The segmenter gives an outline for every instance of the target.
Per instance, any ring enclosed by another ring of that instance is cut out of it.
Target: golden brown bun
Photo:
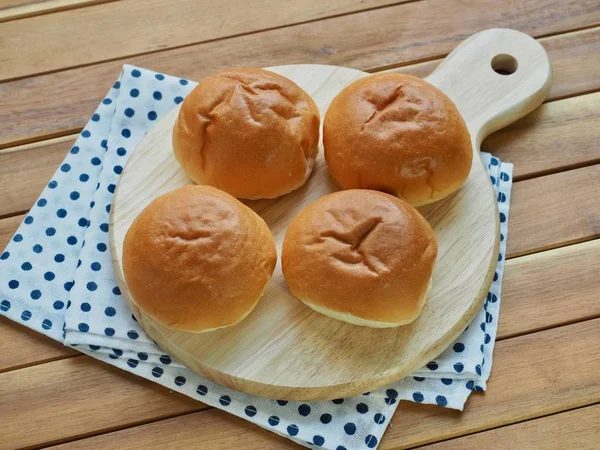
[[[155,199],[137,216],[126,234],[123,249],[123,269],[126,282],[134,303],[144,312],[168,328],[192,332],[201,332],[236,324],[252,311],[262,294],[273,272],[277,258],[274,240],[266,224],[257,214],[230,195],[212,187],[191,185],[169,192]]]
[[[358,80],[341,91],[332,102],[325,117],[323,135],[325,156],[331,175],[338,185],[344,189],[361,188],[381,190],[397,196],[416,206],[427,204],[445,197],[460,187],[468,177],[473,158],[470,136],[465,123],[453,102],[438,88],[418,78],[402,74],[391,73],[369,76]]]
[[[236,197],[248,199],[274,198],[288,193],[304,184],[311,173],[318,150],[320,118],[318,108],[310,96],[291,80],[269,71],[261,69],[237,69],[222,72],[215,76],[203,79],[184,101],[173,131],[173,146],[176,157],[190,178],[199,184],[207,184],[223,190]]]
[[[310,307],[331,317],[351,323],[374,327],[391,327],[410,323],[418,316],[425,302],[437,253],[437,239],[428,222],[410,205],[394,196],[371,190],[346,190],[327,195],[309,205],[298,214],[287,229],[282,251],[282,270],[291,292]]]

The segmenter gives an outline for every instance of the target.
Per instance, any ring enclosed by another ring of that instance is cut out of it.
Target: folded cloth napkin
[[[484,390],[491,366],[498,319],[512,175],[512,166],[486,154],[482,155],[497,193],[501,228],[501,243],[497,269],[485,304],[462,335],[441,355],[411,376],[387,388],[352,398],[307,403],[269,400],[248,395],[212,383],[176,362],[156,345],[137,324],[120,293],[113,272],[108,244],[108,226],[111,203],[116,184],[126,162],[138,142],[154,123],[184,98],[196,84],[190,81],[126,65],[121,75],[95,112],[72,148],[0,257],[0,312],[9,318],[89,355],[243,418],[304,445],[310,444],[332,449],[353,449],[376,448],[400,400],[428,403],[461,410],[470,392]]]

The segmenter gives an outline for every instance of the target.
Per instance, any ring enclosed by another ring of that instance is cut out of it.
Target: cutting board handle
[[[552,74],[549,59],[542,45],[530,36],[512,29],[489,29],[473,35],[458,46],[426,80],[441,88],[456,104],[468,125],[475,149],[479,149],[483,139],[492,132],[504,127],[537,108],[547,96],[551,88]]]

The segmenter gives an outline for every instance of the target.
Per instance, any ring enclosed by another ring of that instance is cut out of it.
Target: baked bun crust
[[[346,190],[327,195],[309,205],[298,214],[287,229],[282,251],[282,270],[291,292],[308,306],[328,316],[354,324],[375,327],[393,327],[409,323],[417,318],[425,302],[430,285],[430,280],[437,255],[437,239],[430,225],[412,206],[392,195],[370,190]]]
[[[256,213],[228,194],[208,186],[189,185],[169,192],[155,199],[135,218],[126,235],[123,246],[123,270],[132,301],[145,313],[168,328],[192,332],[201,332],[236,324],[249,314],[258,302],[273,272],[277,258],[274,240],[266,224]]]
[[[341,91],[331,103],[324,120],[323,138],[325,155],[331,176],[342,189],[362,188],[379,190],[395,195],[416,206],[434,202],[450,194],[462,186],[469,174],[473,156],[470,134],[456,106],[441,90],[421,79],[403,74],[390,73],[369,76],[358,80]]]
[[[318,108],[310,96],[296,84],[285,77],[263,69],[236,69],[222,72],[212,77],[205,78],[184,100],[173,130],[173,146],[175,155],[189,177],[197,183],[214,186],[240,198],[248,199],[273,198],[286,194],[303,185],[311,173],[318,150],[320,118]]]

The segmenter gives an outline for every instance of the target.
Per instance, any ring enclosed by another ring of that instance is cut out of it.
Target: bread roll
[[[285,236],[282,252],[282,270],[290,290],[293,294],[311,308],[330,317],[354,324],[380,328],[404,325],[416,319],[424,305],[429,290],[431,277],[437,254],[437,239],[428,222],[410,205],[394,196],[371,190],[346,190],[327,195],[303,209],[291,223]]]
[[[362,188],[379,190],[395,195],[416,206],[434,202],[452,193],[464,183],[470,172],[473,154],[469,132],[458,110],[451,100],[438,88],[418,78],[404,74],[390,73],[369,76],[358,80],[341,91],[332,102],[325,116],[323,135],[325,156],[331,176],[342,189]]]
[[[191,332],[202,332],[236,324],[248,315],[258,302],[273,272],[277,257],[274,240],[266,224],[257,214],[230,195],[212,187],[189,185],[169,192],[155,199],[136,217],[126,234],[123,246],[123,270],[132,301],[145,313],[168,328]]]
[[[269,71],[260,69],[238,69],[222,72],[215,76],[203,79],[184,101],[173,131],[173,146],[176,157],[190,178],[199,184],[211,185],[227,192],[236,197],[247,199],[273,198],[289,193],[305,183],[313,168],[318,149],[320,120],[318,108],[309,95],[291,80]]]

